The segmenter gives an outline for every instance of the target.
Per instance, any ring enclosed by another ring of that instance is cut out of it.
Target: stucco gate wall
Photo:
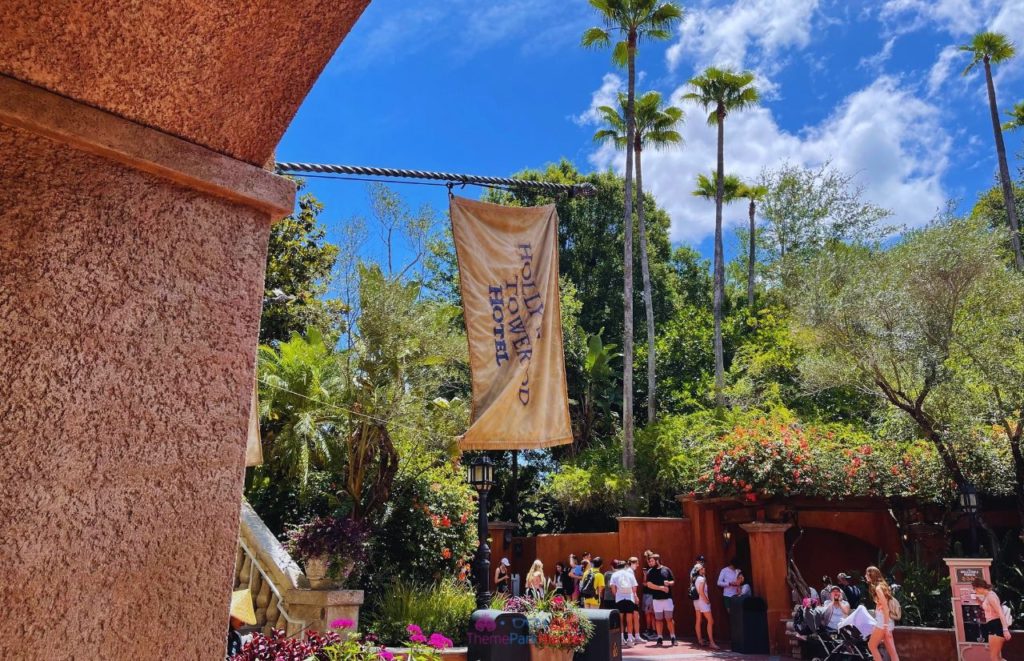
[[[245,442],[270,223],[292,210],[294,186],[262,168],[308,89],[368,1],[259,0],[216,3],[10,0],[0,4],[0,547],[0,599],[6,614],[0,632],[0,658],[107,659],[222,659],[237,534]]]

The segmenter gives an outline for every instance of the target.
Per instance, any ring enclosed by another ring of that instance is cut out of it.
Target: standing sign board
[[[971,584],[975,578],[980,577],[990,583],[990,573],[991,559],[971,558],[944,558],[949,569],[952,594],[952,605],[958,653],[957,661],[987,661],[989,657],[986,636],[982,631],[983,617],[981,610],[981,604]]]

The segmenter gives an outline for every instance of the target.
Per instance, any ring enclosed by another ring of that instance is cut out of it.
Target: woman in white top
[[[536,559],[527,574],[526,579],[526,595],[531,598],[538,599],[543,596],[545,579],[543,564],[539,559]]]
[[[692,601],[695,611],[695,631],[698,642],[702,647],[705,643],[702,636],[701,623],[703,617],[707,623],[707,636],[711,647],[716,650],[720,649],[714,641],[713,632],[714,619],[711,610],[710,601],[707,589],[706,570],[704,564],[699,564],[695,569],[694,588],[698,597]]]
[[[893,635],[894,623],[890,614],[889,601],[892,597],[892,592],[878,567],[869,566],[864,574],[869,585],[875,605],[875,626],[868,640],[868,646],[874,661],[883,661],[878,647],[884,643],[890,661],[900,661],[895,646]]]
[[[982,610],[985,620],[983,627],[983,631],[988,634],[989,653],[991,661],[998,661],[1002,659],[1001,651],[1005,642],[1011,638],[1009,630],[1009,622],[1006,622],[1001,602],[995,592],[991,590],[991,585],[979,576],[973,580],[972,584],[977,594],[981,599]]]

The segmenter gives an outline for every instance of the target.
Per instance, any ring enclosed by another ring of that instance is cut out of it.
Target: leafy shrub
[[[544,491],[565,515],[577,516],[585,512],[599,511],[612,517],[620,513],[628,494],[632,491],[634,484],[632,476],[619,465],[621,452],[616,445],[609,447],[594,447],[583,452],[573,461],[564,463],[549,476]]]
[[[476,546],[475,494],[461,473],[448,463],[410,473],[402,472],[397,476],[389,501],[374,526],[372,549],[374,568],[373,582],[364,584],[371,596],[396,577],[416,584],[431,584],[454,574],[457,560],[470,555]]]
[[[475,593],[469,588],[453,579],[449,578],[436,583],[427,585],[402,580],[398,580],[386,587],[378,597],[369,614],[370,622],[368,628],[383,642],[392,643],[402,640],[410,623],[417,623],[426,630],[450,632],[454,644],[460,645],[465,643],[470,617],[476,606]]]

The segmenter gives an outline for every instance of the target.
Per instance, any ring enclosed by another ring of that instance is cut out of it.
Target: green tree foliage
[[[1014,131],[1023,127],[1024,127],[1024,101],[1018,101],[1011,110],[1006,113],[1010,120],[1001,125],[1004,131]]]
[[[310,192],[299,196],[298,211],[272,226],[269,240],[265,284],[265,298],[269,300],[264,304],[259,337],[261,344],[287,341],[293,333],[301,333],[313,326],[329,338],[337,338],[343,330],[343,315],[346,309],[341,300],[327,296],[331,275],[339,254],[339,248],[325,241],[325,230],[319,218],[324,206]],[[278,291],[291,299],[272,302]],[[304,184],[298,180],[300,191]]]
[[[970,218],[982,221],[989,227],[998,232],[1004,232],[1005,237],[1004,243],[1008,257],[1012,260],[1012,247],[1008,235],[1005,235],[1005,229],[1009,223],[1006,211],[1005,200],[1001,186],[998,181],[994,186],[980,194],[970,213]],[[1024,179],[1019,179],[1013,183],[1012,189],[1013,197],[1018,213],[1024,208]]]
[[[933,444],[950,478],[961,488],[969,481],[964,458],[977,443],[979,425],[1006,420],[1011,435],[1020,428],[1020,398],[1014,393],[1012,402],[1000,400],[996,393],[1020,392],[1021,316],[1024,305],[1024,279],[1003,265],[998,238],[978,221],[950,219],[908,234],[901,243],[887,251],[837,245],[809,262],[802,285],[791,293],[800,336],[808,351],[799,364],[808,388],[850,387],[878,397],[914,422],[921,437]]]
[[[882,221],[891,215],[889,211],[864,200],[863,187],[857,184],[853,175],[844,173],[826,163],[817,168],[810,169],[790,164],[762,173],[759,184],[765,187],[766,192],[760,207],[765,223],[758,238],[763,266],[767,267],[766,274],[774,284],[782,284],[790,270],[798,268],[832,242],[862,242],[878,240],[893,233],[897,228],[882,225]]]

